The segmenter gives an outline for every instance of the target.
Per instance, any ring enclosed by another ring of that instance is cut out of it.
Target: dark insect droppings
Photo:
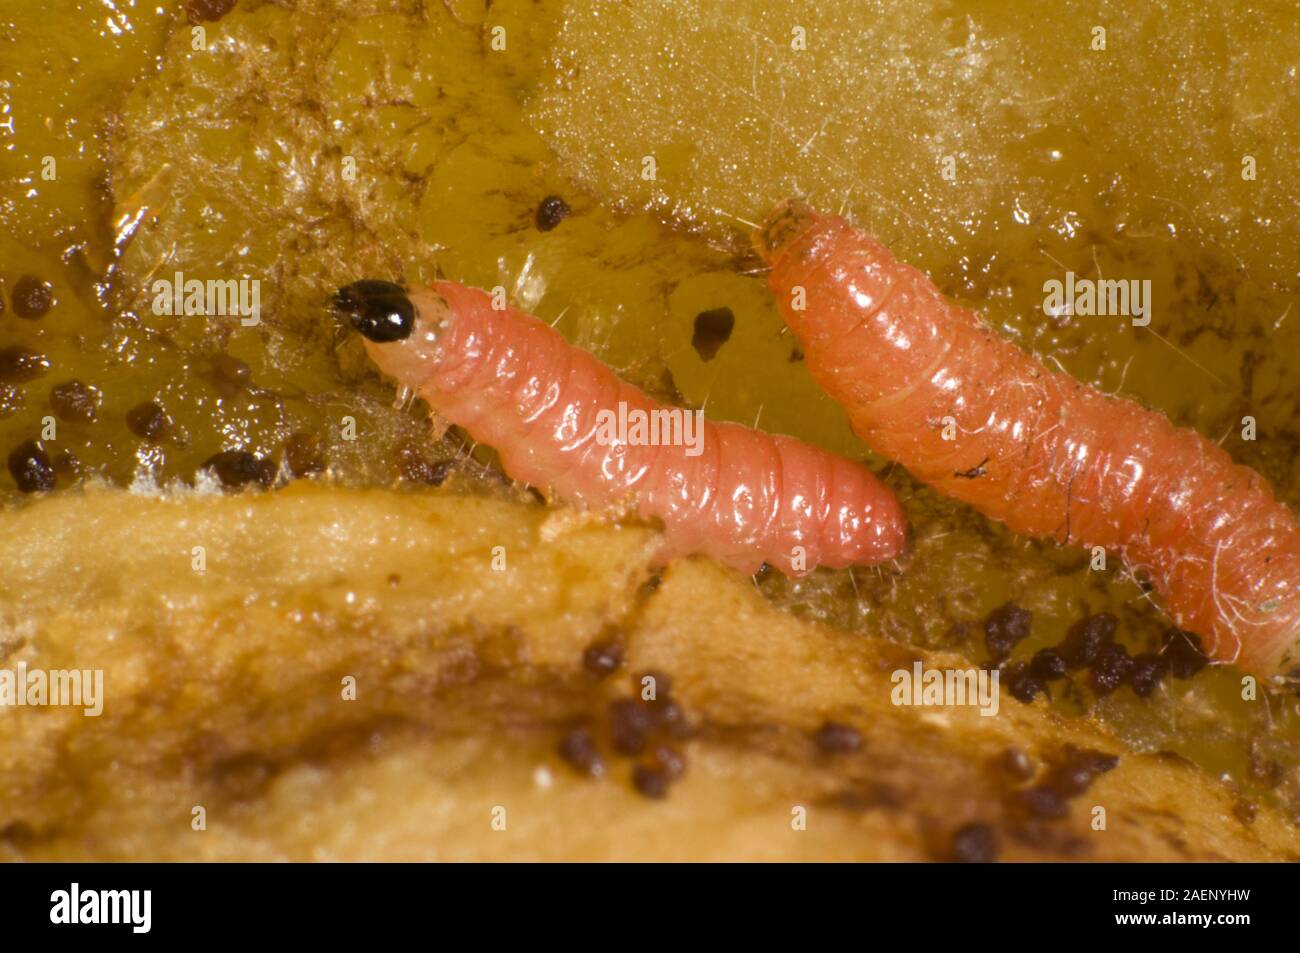
[[[30,320],[35,320],[44,317],[56,303],[51,284],[30,275],[24,275],[16,282],[11,296],[14,313],[19,317]]]
[[[18,445],[8,456],[8,468],[20,491],[27,493],[42,492],[52,490],[56,483],[56,473],[47,454],[36,441],[28,440]]]
[[[1162,654],[1168,663],[1170,672],[1178,679],[1190,679],[1210,662],[1201,648],[1199,637],[1194,634],[1171,628],[1165,634]]]
[[[812,737],[820,751],[833,754],[854,752],[860,750],[862,746],[862,737],[860,732],[852,726],[827,720]]]
[[[724,307],[702,311],[695,316],[692,340],[692,345],[701,359],[706,362],[710,361],[715,357],[721,346],[728,341],[733,331],[735,323],[734,315],[730,308]]]
[[[620,753],[627,755],[636,755],[641,753],[645,747],[647,734],[651,728],[651,716],[648,710],[635,699],[629,698],[621,698],[610,702],[608,709],[608,723],[611,745]]]
[[[1029,635],[1031,616],[1030,612],[1012,603],[1007,603],[993,610],[984,622],[986,647],[992,660],[1000,661],[1008,657],[1016,645]]]
[[[1042,680],[1033,670],[1031,665],[1023,662],[1016,662],[1006,670],[1006,678],[1009,691],[1017,700],[1025,704],[1033,702],[1037,695],[1044,690],[1044,684]]]
[[[682,706],[674,700],[662,698],[655,702],[645,703],[650,713],[653,727],[665,731],[674,738],[681,738],[688,737],[693,731]]]
[[[1102,696],[1111,694],[1126,680],[1132,670],[1133,662],[1124,646],[1114,643],[1108,643],[1100,648],[1092,664],[1090,679],[1090,684],[1095,694]]]
[[[433,486],[439,486],[444,482],[450,470],[450,462],[431,463],[418,448],[410,445],[400,447],[397,453],[398,468],[401,478],[409,482]]]
[[[1011,747],[1005,750],[1000,757],[1000,765],[1007,775],[1017,780],[1026,781],[1033,777],[1036,771],[1033,760],[1022,749]]]
[[[1119,763],[1119,757],[1097,750],[1067,746],[1060,761],[1055,764],[1041,786],[1067,798],[1078,796],[1088,789],[1097,776],[1113,770]]]
[[[186,7],[187,16],[190,23],[214,22],[219,20],[233,10],[236,5],[237,0],[188,0]]]
[[[667,796],[670,781],[662,769],[646,765],[638,764],[633,767],[632,779],[636,790],[644,796],[651,799],[661,799]]]
[[[263,486],[270,486],[275,480],[277,468],[273,460],[261,458],[248,451],[240,450],[228,450],[215,454],[204,462],[201,469],[211,469],[224,486],[231,487],[238,487],[251,483],[257,483]]]
[[[615,672],[622,664],[624,655],[622,645],[614,638],[603,638],[587,646],[583,654],[583,666],[586,671],[597,678],[604,678]]]
[[[998,852],[998,842],[995,830],[990,825],[982,823],[971,823],[963,826],[953,833],[951,845],[951,856],[954,861],[968,863],[989,863],[996,860]]]
[[[1029,813],[1036,817],[1054,819],[1065,817],[1068,813],[1068,801],[1061,793],[1050,787],[1036,787],[1020,792],[1019,797],[1023,805],[1028,809]]]
[[[87,423],[95,420],[102,399],[99,390],[76,379],[55,385],[50,392],[50,404],[57,417],[65,421]]]
[[[319,439],[313,434],[299,431],[290,435],[284,443],[285,459],[291,474],[297,479],[325,470],[325,462]]]
[[[24,848],[35,842],[37,838],[36,833],[30,825],[20,820],[11,822],[0,829],[0,841],[4,841],[19,848]]]
[[[585,729],[574,729],[565,735],[559,743],[558,752],[563,760],[580,773],[593,776],[601,775],[604,770],[604,763],[589,731]]]
[[[0,348],[0,382],[15,384],[27,383],[44,375],[50,369],[50,362],[43,354],[19,345]]]
[[[684,755],[670,744],[660,743],[655,746],[652,752],[652,759],[655,766],[670,780],[677,780],[685,774],[686,768],[686,760]]]
[[[1068,666],[1073,669],[1091,665],[1103,647],[1113,642],[1118,623],[1116,617],[1109,613],[1101,613],[1085,617],[1072,625],[1060,647],[1060,651]]]
[[[569,216],[571,210],[565,201],[559,195],[551,195],[544,198],[538,205],[535,218],[536,227],[539,231],[546,232],[552,230],[562,221]]]
[[[130,409],[126,415],[126,424],[132,433],[151,442],[162,441],[170,428],[170,423],[163,408],[154,402],[145,402]]]
[[[1050,681],[1064,677],[1067,671],[1067,663],[1055,648],[1045,647],[1034,654],[1031,660],[1031,669],[1034,675],[1044,682]]]
[[[1134,656],[1128,678],[1132,690],[1140,697],[1149,697],[1169,671],[1169,665],[1164,657],[1154,653],[1144,653]]]

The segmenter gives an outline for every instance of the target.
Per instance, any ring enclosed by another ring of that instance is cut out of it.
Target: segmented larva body
[[[641,517],[661,519],[666,532],[661,558],[703,552],[748,573],[765,563],[798,576],[820,564],[835,567],[877,563],[897,555],[905,541],[905,519],[895,496],[866,468],[788,437],[770,435],[733,424],[697,420],[703,435],[693,456],[684,445],[654,445],[609,439],[610,429],[601,430],[600,411],[625,414],[627,420],[666,409],[538,319],[512,309],[495,310],[487,293],[447,281],[403,293],[413,306],[413,328],[400,339],[385,331],[365,342],[371,358],[385,372],[423,397],[438,414],[465,429],[473,438],[496,449],[508,475],[590,508],[632,506]]]
[[[943,493],[969,503],[1018,532],[1111,550],[1148,575],[1179,627],[1201,635],[1211,656],[1265,675],[1292,672],[1300,663],[1300,527],[1258,473],[1234,462],[1218,445],[1131,401],[1110,397],[1046,366],[1001,337],[975,314],[946,300],[927,277],[895,259],[881,243],[840,219],[791,201],[776,209],[754,238],[759,251],[772,267],[768,281],[819,385],[847,409],[853,428],[865,442]]]

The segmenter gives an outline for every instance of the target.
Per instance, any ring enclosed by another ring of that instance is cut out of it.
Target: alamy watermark
[[[1042,307],[1045,314],[1052,318],[1067,315],[1090,316],[1131,316],[1133,326],[1146,327],[1151,321],[1151,281],[1147,279],[1097,279],[1077,278],[1072,271],[1067,271],[1064,282],[1052,278],[1042,285],[1046,296]]]
[[[15,669],[0,669],[0,707],[82,707],[86,716],[97,717],[103,712],[103,695],[104,673],[102,669],[60,670],[30,669],[21,661]]]
[[[123,924],[132,926],[132,932],[139,934],[150,932],[152,891],[148,889],[98,890],[82,889],[79,883],[73,881],[68,890],[56,890],[51,895],[50,923],[58,925],[97,924]]]
[[[898,669],[890,675],[895,687],[891,691],[891,702],[898,706],[935,706],[939,707],[968,706],[979,706],[981,716],[993,716],[999,712],[999,670],[924,668],[922,661],[915,661],[911,669]]]
[[[687,457],[696,457],[702,453],[704,436],[704,415],[702,410],[691,411],[681,408],[658,408],[648,411],[637,408],[629,409],[626,402],[620,401],[616,410],[602,409],[597,414],[595,438],[598,445],[611,446],[622,444],[638,446],[683,446]]]
[[[220,280],[186,279],[183,272],[177,271],[172,279],[156,279],[149,287],[153,296],[152,311],[157,316],[238,316],[242,326],[257,326],[260,322],[260,280],[247,278]]]

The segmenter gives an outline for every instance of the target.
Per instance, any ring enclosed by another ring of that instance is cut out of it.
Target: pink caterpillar
[[[929,278],[894,258],[882,244],[837,216],[822,214],[797,201],[779,205],[755,236],[756,249],[772,267],[768,282],[806,355],[809,369],[822,388],[845,407],[855,431],[864,441],[939,490],[1024,533],[1115,550],[1133,567],[1146,572],[1178,625],[1205,638],[1210,656],[1268,676],[1300,673],[1300,525],[1259,474],[1234,462],[1218,445],[1131,401],[1110,397],[1046,366],[1001,337],[975,314],[946,300]]]
[[[549,490],[561,499],[595,508],[632,506],[641,517],[662,520],[666,536],[661,558],[703,552],[747,573],[765,562],[791,575],[802,575],[819,564],[837,568],[882,562],[900,553],[906,534],[904,514],[891,492],[868,469],[788,437],[770,435],[733,424],[700,421],[699,445],[647,445],[609,427],[611,413],[623,420],[663,420],[666,409],[536,318],[511,309],[495,310],[486,292],[447,281],[411,291],[389,282],[366,280],[341,288],[333,303],[364,336],[371,359],[386,373],[424,398],[436,412],[499,452],[504,468],[513,478]]]

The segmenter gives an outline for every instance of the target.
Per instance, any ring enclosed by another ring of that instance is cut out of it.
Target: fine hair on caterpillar
[[[496,307],[487,292],[448,281],[409,289],[388,282],[365,280],[343,287],[334,297],[334,309],[362,334],[368,354],[381,371],[427,402],[435,413],[497,451],[506,474],[552,497],[589,509],[626,511],[663,525],[661,559],[701,552],[750,574],[766,563],[790,575],[803,575],[817,566],[873,565],[897,557],[907,541],[904,511],[890,490],[866,467],[789,437],[706,420],[702,411],[664,406],[621,379],[587,352],[570,345],[556,329],[516,309]]]

